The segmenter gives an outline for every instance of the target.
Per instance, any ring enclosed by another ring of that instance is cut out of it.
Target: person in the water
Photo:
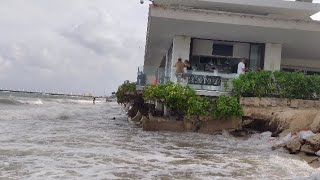
[[[97,97],[93,97],[93,104],[95,104],[96,98]]]

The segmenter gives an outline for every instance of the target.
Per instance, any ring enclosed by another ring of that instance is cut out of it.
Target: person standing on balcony
[[[181,58],[179,58],[177,63],[176,63],[174,67],[176,67],[176,75],[175,73],[177,80],[177,82],[180,83],[182,78],[184,74],[184,70],[185,64],[183,63]]]
[[[185,62],[186,71],[187,69],[187,74],[192,74],[192,70],[193,70],[191,65],[189,61],[187,60],[185,60],[184,64]]]
[[[246,70],[246,66],[245,65],[246,59],[244,58],[243,57],[239,63],[238,62],[238,66],[237,73],[239,77],[241,74],[245,74]]]

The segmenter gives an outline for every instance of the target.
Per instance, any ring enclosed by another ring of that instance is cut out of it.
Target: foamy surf
[[[0,103],[0,179],[117,179],[261,179],[319,179],[319,170],[313,169],[306,163],[295,157],[279,151],[272,151],[271,146],[275,143],[269,132],[254,135],[250,138],[245,140],[232,137],[226,131],[221,135],[211,135],[192,133],[145,132],[140,129],[130,125],[122,108],[114,102],[108,103],[102,102],[94,105],[90,103],[68,103],[64,101],[59,102],[57,98],[50,99],[41,97],[32,98],[29,97],[31,101],[43,100],[43,105],[34,105],[14,106]],[[89,98],[84,100],[89,102]]]

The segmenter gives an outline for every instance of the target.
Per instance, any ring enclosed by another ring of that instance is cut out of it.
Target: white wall
[[[213,41],[211,40],[206,40],[194,39],[193,42],[193,49],[192,51],[193,55],[201,55],[210,56],[212,55],[212,51]]]
[[[193,42],[193,51],[192,49],[193,55],[195,55],[212,56],[212,47],[214,43],[219,44],[223,44],[234,45],[233,53],[233,57],[237,57],[241,58],[242,57],[249,58],[250,52],[250,44],[248,43],[242,43],[230,42],[218,41],[210,40],[194,39]]]
[[[281,61],[282,45],[280,44],[266,43],[265,50],[265,51],[264,70],[269,70],[273,71],[280,70]]]
[[[183,59],[182,60],[182,61],[187,60],[189,60],[190,52],[191,37],[183,36],[175,36],[173,40],[173,52],[172,57],[171,74],[171,78],[170,78],[172,82],[176,82],[177,80],[175,74],[175,72],[176,68],[174,67],[179,58]]]

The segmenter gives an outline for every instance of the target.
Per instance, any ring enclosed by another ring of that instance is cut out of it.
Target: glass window
[[[263,69],[264,53],[264,45],[262,44],[251,44],[250,49],[250,56],[249,65],[249,69],[255,71],[255,70],[259,70]]]

